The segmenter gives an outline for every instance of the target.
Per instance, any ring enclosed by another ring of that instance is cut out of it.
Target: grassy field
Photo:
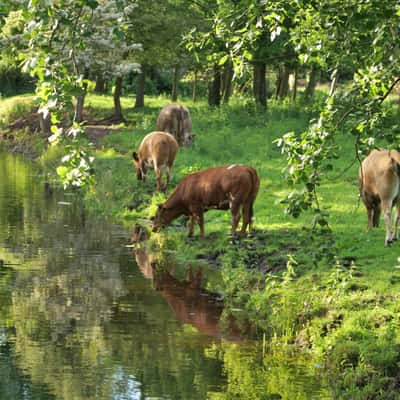
[[[288,131],[302,132],[318,108],[317,104],[306,106],[270,102],[268,111],[264,114],[257,113],[250,101],[234,99],[231,104],[212,111],[203,103],[183,102],[190,108],[196,140],[194,148],[181,148],[178,153],[168,193],[187,173],[212,166],[235,163],[249,164],[257,169],[261,179],[261,186],[255,205],[255,232],[248,238],[241,240],[229,236],[230,212],[208,212],[205,217],[206,239],[198,239],[198,229],[194,238],[188,240],[184,217],[162,232],[152,235],[151,240],[159,244],[182,267],[205,259],[218,266],[222,277],[220,282],[208,283],[225,296],[226,309],[244,309],[248,318],[277,344],[296,344],[303,349],[312,349],[316,359],[324,363],[329,374],[335,377],[337,390],[343,398],[397,398],[400,333],[399,301],[400,277],[399,242],[388,248],[384,248],[384,226],[368,233],[365,207],[358,202],[357,162],[348,168],[354,159],[353,137],[338,133],[337,139],[341,154],[321,189],[321,204],[330,214],[330,232],[311,231],[312,215],[306,213],[296,220],[285,214],[280,199],[291,190],[284,180],[285,161],[274,141]],[[130,156],[145,135],[154,129],[159,109],[170,101],[165,98],[146,98],[146,109],[134,111],[132,98],[121,99],[129,124],[116,127],[96,143],[96,184],[86,192],[87,206],[91,212],[111,217],[130,226],[137,223],[148,226],[157,205],[165,199],[164,194],[155,194],[154,173],[145,184],[136,180]],[[111,114],[112,99],[108,96],[91,95],[86,99],[91,116],[101,118]],[[51,166],[60,150],[51,148],[40,157],[43,164]]]

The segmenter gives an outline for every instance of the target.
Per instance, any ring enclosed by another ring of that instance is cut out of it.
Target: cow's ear
[[[132,158],[136,161],[138,162],[139,161],[138,154],[134,151],[132,154]]]

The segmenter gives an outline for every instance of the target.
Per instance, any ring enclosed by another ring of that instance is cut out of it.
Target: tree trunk
[[[289,68],[285,65],[284,65],[280,72],[280,84],[278,97],[281,100],[288,96],[289,90]]]
[[[232,62],[231,63],[230,61],[225,64],[222,77],[222,93],[223,103],[228,103],[231,95],[232,93],[232,86],[233,74],[234,74]]]
[[[331,84],[330,88],[329,97],[332,97],[337,87],[338,82],[339,78],[339,74],[338,69],[337,67],[333,72],[331,76]]]
[[[192,92],[192,98],[193,102],[196,102],[197,100],[197,88],[198,72],[196,69],[194,72],[194,78]]]
[[[122,92],[122,77],[118,76],[115,81],[115,86],[113,95],[114,105],[114,114],[112,118],[115,121],[119,122],[124,121],[124,117],[123,117],[121,104],[120,99]]]
[[[83,121],[83,112],[85,99],[87,91],[87,87],[88,85],[86,81],[85,81],[82,86],[82,92],[76,99],[76,103],[74,117],[74,121],[79,123]],[[84,75],[84,79],[87,80],[89,76],[89,70],[86,69]]]
[[[95,89],[94,89],[96,93],[104,94],[105,92],[105,79],[100,75],[98,76],[97,76],[95,84]]]
[[[39,119],[39,123],[41,131],[42,134],[47,136],[51,134],[51,115],[52,114],[48,113],[45,119],[43,116],[43,113],[39,112],[41,113],[38,113]]]
[[[180,66],[176,65],[174,67],[173,77],[172,94],[172,101],[175,102],[177,101],[178,97],[178,89],[179,71],[179,67]]]
[[[291,73],[290,80],[291,99],[293,103],[296,102],[297,92],[298,79],[297,78],[297,72],[296,69],[292,75]]]
[[[143,108],[144,106],[144,102],[145,82],[145,67],[142,65],[141,71],[138,76],[137,78],[136,95],[135,104],[134,108]]]
[[[306,88],[304,92],[304,97],[306,101],[310,101],[313,98],[315,91],[316,86],[318,82],[318,68],[315,66],[313,66],[310,72],[308,82]]]
[[[264,111],[267,105],[266,82],[266,64],[263,62],[258,62],[253,65],[253,92],[257,108]]]
[[[208,102],[209,106],[215,107],[219,107],[220,106],[221,98],[221,73],[219,67],[216,65],[214,65],[213,72],[213,78],[211,82],[209,82],[208,87]]]
[[[276,101],[279,97],[279,96],[281,84],[282,79],[281,78],[281,72],[280,68],[279,68],[276,79],[276,84],[275,99]]]

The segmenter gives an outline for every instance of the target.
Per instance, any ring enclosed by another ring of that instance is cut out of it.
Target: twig
[[[357,160],[357,158],[354,158],[348,166],[341,171],[338,175],[334,177],[329,179],[330,181],[334,181],[338,179],[344,175],[356,162]]]
[[[392,84],[391,86],[383,96],[381,96],[379,103],[380,104],[385,100],[394,88],[396,85],[396,84],[400,82],[400,77],[398,77]]]

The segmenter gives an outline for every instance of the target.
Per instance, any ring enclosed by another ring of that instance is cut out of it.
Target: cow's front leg
[[[189,221],[188,226],[189,230],[188,232],[188,236],[191,237],[193,236],[194,228],[195,216],[194,214],[190,214],[189,217]]]
[[[204,215],[202,211],[200,212],[199,212],[197,216],[198,222],[200,229],[200,237],[203,238],[204,238],[205,234],[204,225]]]
[[[162,191],[162,185],[161,180],[162,172],[161,168],[155,167],[156,178],[157,184],[157,191]]]

